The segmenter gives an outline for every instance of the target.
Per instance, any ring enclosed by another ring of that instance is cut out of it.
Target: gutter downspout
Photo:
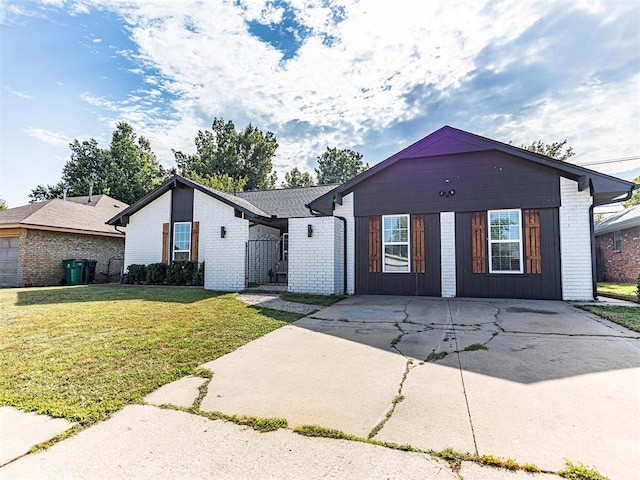
[[[347,254],[347,221],[345,217],[335,215],[333,216],[343,222],[343,286],[343,295],[347,295],[347,267],[348,263]],[[329,216],[313,210],[309,205],[305,205],[309,210],[310,214],[315,217],[322,217]]]

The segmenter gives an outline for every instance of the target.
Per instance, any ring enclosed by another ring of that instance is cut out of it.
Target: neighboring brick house
[[[607,217],[596,225],[594,229],[596,245],[596,256],[598,281],[609,282],[635,283],[640,272],[640,206],[633,206]]]
[[[256,282],[283,280],[291,292],[327,294],[373,294],[590,300],[595,295],[595,267],[593,263],[592,207],[632,194],[633,183],[446,126],[341,185],[230,194],[213,190],[176,175],[145,197],[110,220],[109,224],[127,226],[125,264],[162,262],[181,257],[205,262],[205,289],[236,291]],[[251,247],[262,242],[270,245],[266,252],[255,254]]]
[[[125,209],[128,205],[105,195],[95,195],[91,197],[70,197],[65,200],[55,199],[8,209],[0,212],[0,286],[32,286],[59,285],[64,283],[65,273],[62,263],[64,259],[85,259],[96,260],[96,281],[115,280],[119,278],[123,262],[124,252],[124,233],[104,223],[117,212]]]

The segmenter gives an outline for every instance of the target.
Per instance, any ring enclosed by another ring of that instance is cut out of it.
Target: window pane
[[[509,212],[499,211],[501,212],[490,212],[490,240],[520,240],[520,218],[519,211]]]
[[[174,255],[174,260],[178,261],[185,260],[187,261],[190,260],[188,251],[183,251],[181,252],[175,252]]]
[[[385,251],[384,260],[385,266],[384,270],[388,272],[405,272],[409,271],[408,245],[385,245],[384,249]]]
[[[177,224],[174,224],[174,251],[190,251],[191,233],[191,225],[188,223],[181,223]],[[175,259],[178,259],[177,256],[174,256]]]
[[[502,243],[495,243],[491,244],[492,271],[520,271],[520,261],[519,242],[504,242]]]
[[[383,240],[385,243],[392,242],[408,242],[408,216],[398,216],[396,217],[384,217],[384,226],[383,224],[384,232]]]

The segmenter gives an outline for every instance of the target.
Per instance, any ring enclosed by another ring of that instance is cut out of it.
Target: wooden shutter
[[[191,229],[191,249],[190,260],[193,262],[197,262],[199,253],[198,245],[199,237],[199,222],[193,221]]]
[[[162,263],[167,264],[169,261],[169,237],[170,227],[169,223],[163,223],[162,238]]]
[[[412,271],[415,273],[425,273],[426,269],[425,260],[425,220],[424,215],[411,215],[412,233],[411,241],[412,245]]]
[[[482,211],[483,212],[472,212],[472,269],[473,273],[486,273],[487,269],[487,258],[486,225],[486,212]]]
[[[378,216],[374,217],[369,217],[368,227],[369,253],[369,272],[376,273],[381,271],[381,218]]]
[[[539,210],[535,209],[523,210],[524,215],[525,231],[525,245],[526,273],[531,274],[542,274],[541,261],[540,234],[540,221]]]

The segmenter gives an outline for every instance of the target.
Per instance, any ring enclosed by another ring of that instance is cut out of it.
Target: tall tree
[[[312,176],[308,172],[304,172],[300,171],[296,166],[289,172],[285,173],[285,181],[281,184],[283,188],[287,188],[304,187],[313,186],[314,182]]]
[[[632,206],[639,205],[640,205],[640,188],[636,188],[633,192],[631,198],[623,203],[624,208],[628,208]],[[640,176],[638,176],[632,181],[636,184],[640,184]]]
[[[225,122],[223,118],[214,118],[211,130],[199,131],[195,137],[196,153],[186,155],[179,151],[174,151],[178,170],[182,176],[195,179],[196,175],[202,178],[226,175],[234,181],[233,190],[239,191],[243,182],[245,190],[270,189],[275,188],[276,177],[272,169],[272,160],[278,147],[276,139],[272,132],[264,133],[250,123],[243,130],[238,131],[232,121]]]
[[[542,140],[535,141],[528,145],[521,145],[521,148],[537,153],[548,156],[557,160],[564,161],[575,155],[572,147],[566,145],[568,140],[563,140],[565,141],[548,144],[543,143]]]
[[[322,155],[318,157],[318,167],[315,171],[317,176],[317,184],[344,183],[352,178],[368,169],[369,165],[364,163],[362,159],[363,155],[361,153],[348,149],[328,148]]]
[[[93,194],[107,194],[126,203],[132,204],[161,183],[164,179],[165,173],[151,149],[149,141],[144,137],[136,135],[131,125],[125,122],[119,122],[114,130],[109,149],[101,149],[94,138],[80,142],[76,139],[70,144],[71,158],[63,167],[62,180],[54,185],[38,185],[29,195],[31,203],[45,199],[62,197],[64,189],[68,188],[69,193],[76,196],[89,194],[90,186],[93,185]]]
[[[9,207],[8,206],[6,202],[3,198],[0,198],[0,211],[5,210]]]

